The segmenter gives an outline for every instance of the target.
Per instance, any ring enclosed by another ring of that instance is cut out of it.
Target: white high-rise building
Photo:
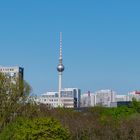
[[[90,107],[91,105],[91,98],[88,93],[85,93],[81,95],[81,107]]]
[[[114,91],[110,90],[100,90],[98,91],[94,92],[96,93],[90,93],[90,92],[83,94],[82,93],[81,100],[81,106],[84,107],[90,107],[99,106],[110,107],[111,102],[115,102],[116,93]]]
[[[91,94],[91,105],[92,107],[96,106],[96,95],[95,94]]]
[[[90,93],[90,91],[87,92],[89,93],[85,93],[81,95],[81,107],[94,107],[96,104],[96,97],[94,93]]]
[[[100,106],[110,107],[111,102],[115,102],[115,97],[116,93],[114,91],[110,90],[100,90],[95,92],[96,100],[96,105],[102,105]]]

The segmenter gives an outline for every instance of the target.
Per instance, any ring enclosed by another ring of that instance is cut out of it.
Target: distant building
[[[90,98],[88,94],[89,93],[85,93],[81,95],[81,107],[89,107],[90,105]]]
[[[134,91],[128,93],[129,99],[131,102],[133,98],[137,100],[138,101],[140,101],[140,91],[136,91],[138,90]]]
[[[90,93],[90,92],[82,94],[81,97],[81,106],[84,107],[90,107],[99,106],[110,107],[111,102],[115,102],[116,93],[114,91],[110,90],[98,90],[100,91],[96,91],[95,93]]]
[[[17,78],[20,78],[22,81],[24,78],[24,68],[18,66],[10,67],[6,67],[0,66],[0,73],[2,73],[9,78],[11,78],[13,80]]]
[[[93,93],[88,92],[81,95],[81,107],[90,107],[99,106],[108,107],[112,107],[125,106],[123,105],[129,106],[133,98],[137,100],[138,101],[140,101],[140,91],[136,90],[136,91],[129,92],[128,94],[121,95],[117,95],[116,92],[115,92],[111,90],[106,89],[104,90],[100,90]]]
[[[64,107],[69,108],[79,108],[80,107],[81,97],[81,90],[77,88],[65,88],[61,90],[60,95],[61,103],[62,103]]]
[[[127,95],[116,95],[115,101],[117,102],[122,101],[129,101],[129,96]]]
[[[61,107],[70,108],[78,108],[80,107],[81,95],[81,90],[77,88],[64,88],[66,89],[62,89],[60,93],[60,99],[61,99],[59,102],[59,96],[58,92],[48,92],[44,94],[41,95],[36,101],[39,103],[47,104],[48,106],[53,107],[55,108],[60,106],[60,102],[61,103]]]
[[[58,92],[48,92],[46,93],[41,95],[41,96],[36,99],[36,100],[37,103],[48,104],[46,105],[56,108],[54,107],[58,107]]]
[[[130,106],[131,105],[131,101],[119,101],[115,102],[112,102],[110,107],[115,107],[126,106]]]
[[[92,94],[91,95],[91,107],[97,106],[96,105],[96,95]]]
[[[116,94],[114,91],[110,90],[100,90],[95,92],[96,100],[96,105],[108,107],[110,107],[111,102],[115,102],[115,98]]]
[[[87,92],[89,93],[85,93],[81,95],[81,107],[92,107],[96,105],[96,97],[94,93],[90,93],[90,91]]]

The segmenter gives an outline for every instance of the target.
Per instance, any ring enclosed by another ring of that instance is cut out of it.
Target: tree
[[[31,91],[31,88],[28,83],[18,78],[14,79],[14,80],[6,76],[1,73],[0,74],[0,131],[10,122],[17,116],[20,111],[21,108],[27,101],[28,96]]]
[[[136,110],[136,112],[140,113],[140,102],[138,101],[134,98],[132,100],[131,107]]]
[[[59,122],[52,118],[36,118],[32,119],[22,118],[18,118],[16,121],[7,126],[1,134],[0,137],[0,139],[5,140],[40,140],[69,140],[70,138],[70,136],[68,130],[63,128],[60,124]]]

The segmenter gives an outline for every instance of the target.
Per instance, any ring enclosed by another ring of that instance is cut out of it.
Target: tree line
[[[0,140],[106,140],[104,139],[111,140],[140,140],[140,102],[133,100],[130,106],[124,106],[116,108],[106,108],[98,106],[95,107],[78,110],[62,108],[54,108],[50,109],[47,105],[41,104],[37,104],[29,98],[29,96],[32,90],[30,86],[27,82],[16,79],[16,82],[11,82],[11,80],[2,74],[0,74]]]

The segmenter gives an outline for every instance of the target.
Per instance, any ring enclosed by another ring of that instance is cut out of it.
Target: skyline
[[[81,88],[83,92],[90,90],[90,91],[94,91],[102,89],[111,89],[121,93],[126,93],[131,90],[140,89],[139,79],[140,73],[139,75],[140,68],[139,64],[140,40],[139,41],[140,33],[140,21],[139,17],[140,11],[139,7],[140,3],[139,1],[132,2],[131,0],[121,2],[121,0],[115,1],[108,0],[107,2],[102,0],[98,1],[82,1],[78,0],[66,1],[39,1],[35,0],[20,2],[16,0],[12,1],[0,1],[0,16],[1,20],[0,25],[0,47],[1,51],[0,60],[0,65],[5,66],[13,66],[18,65],[24,67],[25,71],[25,80],[32,86],[34,94],[40,94],[52,90],[58,90],[58,74],[56,68],[59,61],[59,34],[61,30],[63,34],[63,61],[66,69],[63,74],[63,87],[76,87]]]

